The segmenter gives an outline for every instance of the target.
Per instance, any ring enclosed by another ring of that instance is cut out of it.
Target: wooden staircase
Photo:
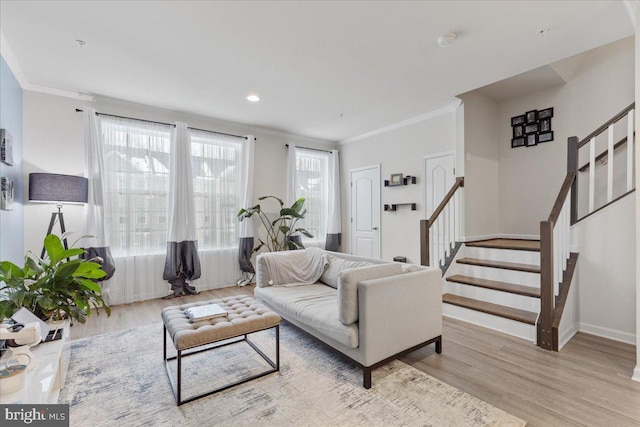
[[[571,226],[635,191],[633,170],[635,151],[635,104],[631,104],[582,140],[574,136],[567,138],[567,173],[548,217],[540,221],[540,241],[528,240],[494,239],[467,243],[460,246],[464,200],[464,177],[459,177],[429,218],[420,221],[421,265],[441,267],[443,274],[443,315],[459,319],[530,340],[543,349],[557,351],[576,333],[576,291],[571,285],[579,255],[572,251]],[[614,182],[614,151],[626,145],[626,188],[621,194],[621,180]],[[582,196],[588,201],[586,214],[579,215],[579,199],[578,173],[589,171],[586,189]],[[606,134],[606,150],[596,156],[596,138],[603,139]],[[606,160],[606,169],[596,174],[597,160]],[[579,158],[585,158],[588,150],[589,162],[579,167]],[[626,121],[626,136],[619,138],[615,135],[623,130]],[[566,310],[569,320],[563,323],[563,314]],[[596,207],[596,191],[601,199]],[[604,186],[599,180],[606,177]],[[581,147],[586,155],[580,156]],[[596,175],[600,177],[596,187]],[[606,194],[601,190],[606,187]]]
[[[529,241],[506,239],[493,239],[465,244],[460,255],[445,274],[443,301],[443,314],[527,339],[536,342],[536,326],[540,305],[540,290],[539,241]]]

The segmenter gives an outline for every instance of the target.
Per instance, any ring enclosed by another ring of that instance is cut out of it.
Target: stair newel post
[[[554,312],[554,275],[553,232],[554,224],[549,221],[542,221],[540,224],[540,314],[537,326],[538,346],[548,350],[553,350],[553,340],[552,331]]]
[[[420,237],[421,241],[420,245],[421,249],[421,265],[425,266],[429,266],[430,264],[429,260],[430,258],[429,248],[430,244],[429,231],[429,220],[424,219],[420,221]]]
[[[577,221],[578,207],[578,182],[577,175],[579,166],[578,165],[578,137],[573,136],[568,138],[567,172],[568,173],[574,172],[576,174],[576,178],[573,182],[571,189],[570,223],[572,224]]]

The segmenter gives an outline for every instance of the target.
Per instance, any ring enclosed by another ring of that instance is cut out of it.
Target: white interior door
[[[379,259],[380,254],[380,165],[351,170],[351,252],[353,255]]]
[[[455,183],[455,152],[446,152],[425,157],[425,173],[424,177],[425,189],[425,202],[426,218],[429,218]]]

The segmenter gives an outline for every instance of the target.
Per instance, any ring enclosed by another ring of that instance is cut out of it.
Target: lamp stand
[[[61,210],[62,206],[61,203],[57,205],[58,212],[52,212],[51,218],[47,232],[45,237],[49,235],[52,231],[56,221],[56,218],[59,218],[59,221],[62,234],[64,236],[66,231],[64,221],[63,214]],[[65,250],[68,249],[67,238],[63,236],[62,240]],[[40,257],[43,260],[46,252],[44,245]]]

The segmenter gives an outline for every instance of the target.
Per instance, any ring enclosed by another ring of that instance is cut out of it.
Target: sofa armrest
[[[279,252],[267,252],[260,254],[256,257],[256,287],[265,287],[270,286],[269,282],[272,280],[269,274],[269,270],[266,264],[266,257],[276,257],[287,256],[288,252],[286,251]]]
[[[441,335],[442,331],[442,291],[441,270],[437,268],[430,269],[360,282],[358,288],[360,345],[364,353],[364,366],[369,366],[407,349]]]

